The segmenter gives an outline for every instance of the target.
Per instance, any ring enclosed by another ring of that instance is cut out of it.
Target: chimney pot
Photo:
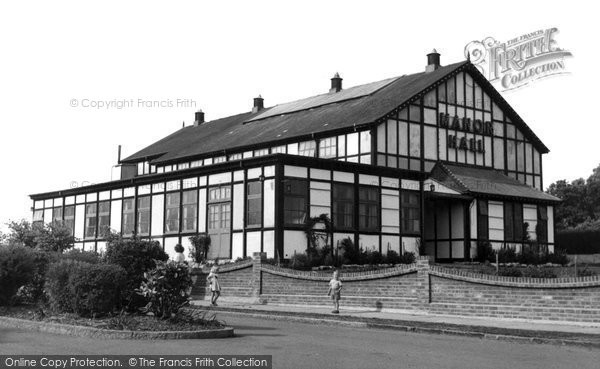
[[[340,77],[339,73],[336,72],[333,78],[331,78],[331,87],[329,91],[330,92],[338,92],[342,90],[342,80],[344,80]]]
[[[259,96],[253,99],[254,100],[253,105],[252,112],[255,113],[256,113],[264,109],[264,100],[260,94]]]
[[[431,72],[441,67],[440,62],[440,54],[435,50],[437,49],[433,49],[431,53],[427,54],[427,61],[426,72]]]
[[[195,114],[195,119],[194,126],[197,126],[203,123],[204,123],[204,113],[202,110],[198,110]]]

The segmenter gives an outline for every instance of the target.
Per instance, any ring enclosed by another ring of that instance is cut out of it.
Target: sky
[[[591,2],[525,1],[482,2],[454,1],[401,2],[393,1],[257,1],[97,1],[24,1],[0,3],[0,156],[2,171],[0,198],[0,231],[6,221],[31,218],[29,194],[59,190],[116,179],[117,147],[123,145],[123,158],[182,127],[182,123],[193,124],[195,110],[202,109],[210,120],[251,110],[252,98],[262,94],[266,107],[328,91],[331,77],[339,71],[346,87],[424,70],[427,55],[434,47],[440,52],[442,65],[464,60],[464,45],[490,36],[502,42],[539,29],[557,27],[556,42],[574,55],[564,60],[568,74],[539,80],[519,89],[501,94],[551,150],[543,159],[544,186],[560,179],[587,178],[600,162],[598,114],[593,108],[599,85],[597,35],[593,32],[597,14]]]

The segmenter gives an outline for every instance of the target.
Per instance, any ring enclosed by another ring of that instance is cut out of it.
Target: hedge
[[[556,247],[566,250],[568,254],[600,254],[600,230],[564,230],[556,233],[555,242]]]

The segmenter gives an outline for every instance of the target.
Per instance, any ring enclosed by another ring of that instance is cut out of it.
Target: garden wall
[[[373,310],[398,310],[428,313],[470,316],[563,321],[600,322],[600,276],[572,278],[542,279],[505,277],[472,273],[428,265],[430,261],[425,257],[419,257],[414,264],[357,273],[339,273],[343,286],[341,302],[343,306]],[[254,260],[221,268],[219,275],[222,287],[223,299],[240,300],[257,303],[296,305],[330,305],[330,300],[327,293],[331,272],[305,272],[281,268],[263,263],[264,254],[256,253]],[[210,294],[206,287],[206,270],[196,275],[193,297],[197,299],[207,299]]]

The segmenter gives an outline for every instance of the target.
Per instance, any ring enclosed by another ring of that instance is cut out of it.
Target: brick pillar
[[[417,267],[417,271],[419,282],[418,298],[419,300],[419,308],[423,311],[428,311],[429,307],[430,299],[430,287],[429,272],[430,268],[428,256],[419,256],[416,261]]]
[[[252,274],[252,295],[253,303],[257,304],[261,304],[263,303],[260,297],[262,290],[262,280],[261,282],[262,274],[261,270],[262,266],[262,262],[266,259],[266,253],[262,252],[254,252],[252,256],[253,265],[252,266],[253,269]]]

